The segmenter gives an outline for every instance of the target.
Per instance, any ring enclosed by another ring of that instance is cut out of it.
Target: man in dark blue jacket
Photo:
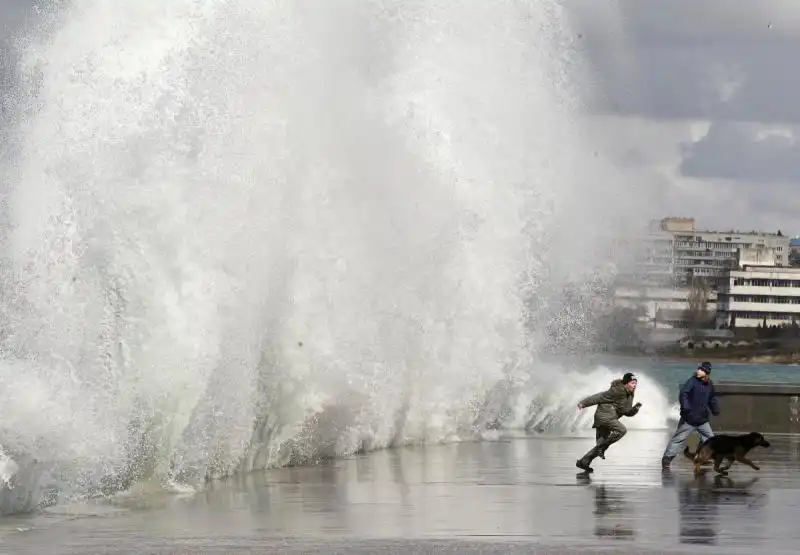
[[[719,408],[714,390],[714,386],[710,379],[711,369],[711,362],[702,362],[694,374],[681,388],[679,396],[680,408],[680,419],[676,429],[666,448],[662,458],[662,469],[668,470],[672,461],[682,450],[690,434],[696,430],[700,435],[703,442],[713,436],[713,432],[709,423],[709,412],[714,415],[719,415]]]

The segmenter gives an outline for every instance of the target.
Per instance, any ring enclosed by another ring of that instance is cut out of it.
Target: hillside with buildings
[[[713,231],[697,229],[694,218],[665,218],[653,224],[646,234],[621,242],[619,247],[633,254],[628,263],[616,276],[606,316],[608,326],[618,328],[617,333],[608,334],[607,350],[629,354],[642,353],[671,357],[696,356],[750,360],[800,361],[800,240],[794,240],[778,231],[771,233],[752,231]]]

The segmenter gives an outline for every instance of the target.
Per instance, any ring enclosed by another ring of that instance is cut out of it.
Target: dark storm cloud
[[[688,142],[683,145],[683,160],[680,168],[684,175],[703,178],[708,177],[760,182],[765,184],[800,181],[800,147],[795,140],[796,126],[769,130],[760,126],[744,123],[723,121],[712,124],[705,136],[695,142]]]

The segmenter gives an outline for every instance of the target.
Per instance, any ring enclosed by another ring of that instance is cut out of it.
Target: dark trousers
[[[626,427],[618,420],[614,420],[596,427],[596,443],[594,447],[582,457],[582,461],[589,463],[595,458],[604,453],[612,445],[621,439],[627,432]]]

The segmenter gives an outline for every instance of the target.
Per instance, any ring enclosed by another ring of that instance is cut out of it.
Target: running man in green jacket
[[[613,444],[620,440],[626,433],[628,429],[618,420],[623,416],[632,417],[636,415],[641,407],[641,403],[633,404],[634,393],[638,382],[637,378],[629,372],[620,379],[612,381],[610,388],[606,391],[589,396],[578,403],[578,408],[581,409],[596,405],[593,427],[596,431],[596,445],[580,459],[576,462],[576,466],[586,472],[594,472],[590,465],[597,456],[605,460],[605,451]]]

